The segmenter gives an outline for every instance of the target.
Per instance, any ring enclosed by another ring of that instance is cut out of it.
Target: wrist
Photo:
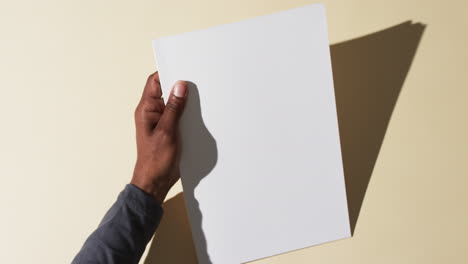
[[[137,177],[133,177],[130,183],[134,185],[140,189],[154,198],[160,205],[163,203],[166,196],[168,192],[168,187],[167,189],[166,184],[164,184],[159,181],[150,182],[143,180],[142,180]]]

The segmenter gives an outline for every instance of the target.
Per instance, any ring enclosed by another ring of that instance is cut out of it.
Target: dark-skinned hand
[[[135,111],[136,134],[137,150],[137,159],[131,183],[155,198],[158,203],[162,204],[169,190],[177,181],[180,177],[178,162],[179,153],[180,149],[178,131],[178,125],[180,117],[183,111],[188,91],[186,82],[182,81],[177,81],[174,85],[166,103],[164,103],[158,72],[149,76],[140,101]]]

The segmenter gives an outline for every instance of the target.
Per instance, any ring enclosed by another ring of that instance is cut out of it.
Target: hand
[[[159,77],[157,72],[149,76],[140,101],[135,111],[136,134],[137,148],[137,159],[131,183],[138,187],[155,198],[158,203],[162,204],[169,190],[177,181],[180,177],[178,165],[178,160],[179,152],[178,123],[184,107],[188,90],[185,81],[177,81],[174,86],[169,97],[166,106],[163,100]]]

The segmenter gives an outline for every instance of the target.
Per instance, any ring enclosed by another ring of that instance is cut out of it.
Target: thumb
[[[177,81],[172,89],[171,93],[167,102],[160,120],[159,121],[157,126],[161,129],[167,132],[172,133],[176,130],[179,120],[184,108],[187,95],[188,91],[187,84],[185,81]]]

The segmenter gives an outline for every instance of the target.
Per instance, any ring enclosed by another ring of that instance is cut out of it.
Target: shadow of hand
[[[206,264],[211,263],[207,250],[207,243],[202,228],[202,216],[199,205],[194,193],[201,180],[209,174],[215,166],[218,158],[216,141],[206,127],[202,118],[199,90],[195,84],[191,82],[187,82],[189,91],[184,113],[181,119],[180,126],[182,141],[182,153],[180,166],[181,178],[184,191],[184,195],[179,194],[165,202],[163,206],[165,213],[151,245],[146,259],[144,264],[161,264],[168,263],[173,264],[182,263],[186,264],[197,263],[197,255],[200,262]],[[186,219],[189,214],[190,222]]]

